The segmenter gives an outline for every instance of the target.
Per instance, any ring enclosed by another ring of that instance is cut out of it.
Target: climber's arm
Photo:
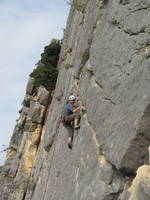
[[[74,113],[78,112],[81,108],[83,106],[81,105],[79,106],[73,110],[71,111]]]

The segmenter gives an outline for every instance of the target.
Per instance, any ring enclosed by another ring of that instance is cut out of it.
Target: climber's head
[[[75,96],[71,95],[72,96],[69,96],[68,100],[70,104],[71,102],[73,104],[75,102],[76,98]]]

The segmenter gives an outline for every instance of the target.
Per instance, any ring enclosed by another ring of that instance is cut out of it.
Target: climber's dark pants
[[[77,113],[75,113],[68,115],[65,116],[65,121],[67,122],[71,122],[75,120],[76,119],[80,119],[80,115],[77,111]]]
[[[65,120],[66,127],[68,131],[68,135],[69,137],[73,137],[73,125],[70,123],[72,122],[76,119],[80,119],[80,115],[77,111],[77,113],[72,113],[74,114],[64,116]]]
[[[66,125],[66,128],[68,133],[68,137],[73,137],[73,128],[71,124]]]

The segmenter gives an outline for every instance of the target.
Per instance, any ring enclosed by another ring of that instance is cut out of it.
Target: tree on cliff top
[[[53,39],[50,44],[49,46],[45,46],[44,51],[41,55],[41,63],[45,65],[48,65],[56,67],[57,65],[57,64],[59,57],[60,50],[61,46],[60,45],[60,41],[56,40]]]
[[[57,65],[59,57],[59,55],[61,47],[60,42],[59,40],[55,40],[53,39],[49,45],[44,48],[44,52],[41,55],[41,60],[38,62],[37,67],[37,68],[33,70],[33,72],[29,75],[34,78],[34,83],[35,87],[43,86],[48,90],[52,90],[56,87],[55,86],[57,79],[58,74]]]

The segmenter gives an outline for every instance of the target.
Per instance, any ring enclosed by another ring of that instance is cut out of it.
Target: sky
[[[29,75],[33,70],[36,64],[40,58],[40,54],[43,52],[44,46],[48,45],[52,38],[56,38],[61,39],[63,36],[63,29],[65,28],[68,15],[69,11],[69,7],[65,1],[66,0],[43,0],[45,1],[37,0],[1,0],[0,3],[0,125],[0,151],[2,151],[8,147],[10,138],[13,132],[16,123],[16,119],[18,119],[19,115],[18,111],[21,109],[21,104],[23,100],[25,95],[25,91]],[[0,152],[0,165],[4,164],[5,153]]]

